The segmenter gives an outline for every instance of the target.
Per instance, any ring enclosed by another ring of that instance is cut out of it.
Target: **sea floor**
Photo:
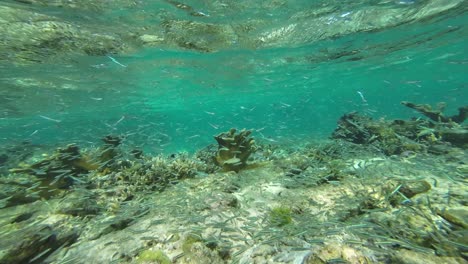
[[[35,192],[36,198],[20,200],[18,192],[2,199],[0,214],[0,263],[426,263],[466,263],[468,255],[467,226],[467,185],[468,157],[465,149],[455,148],[444,154],[405,152],[399,155],[385,155],[374,148],[339,140],[327,140],[307,143],[293,147],[261,145],[250,161],[248,167],[237,172],[224,172],[204,164],[202,154],[141,157],[139,161],[120,161],[120,170],[97,170],[84,174],[65,190],[51,191],[49,196]],[[13,183],[24,188],[27,184],[19,179],[21,174],[17,172],[2,177],[2,190],[11,190]],[[159,172],[186,174],[182,177],[155,180]],[[33,194],[22,192],[25,197]]]

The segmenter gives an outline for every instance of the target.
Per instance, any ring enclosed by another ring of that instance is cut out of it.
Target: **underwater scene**
[[[326,264],[357,263],[447,264],[468,263],[468,1],[462,0],[150,0],[2,0],[0,10],[0,264],[33,263],[153,263]]]

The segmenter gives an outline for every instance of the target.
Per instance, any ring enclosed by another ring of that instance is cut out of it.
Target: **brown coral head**
[[[115,147],[119,146],[121,144],[122,138],[118,136],[110,135],[108,135],[103,138],[102,139],[102,140],[105,144],[114,146]]]
[[[58,153],[63,154],[67,154],[71,156],[78,156],[80,155],[79,148],[76,144],[73,143],[68,145],[64,149],[60,148],[57,149]]]
[[[243,129],[242,131],[236,132],[237,130],[235,128],[231,128],[228,132],[224,132],[214,137],[218,143],[218,150],[216,154],[215,160],[217,164],[221,166],[227,171],[238,171],[243,168],[247,165],[247,160],[252,153],[256,150],[255,141],[249,137],[252,131]]]

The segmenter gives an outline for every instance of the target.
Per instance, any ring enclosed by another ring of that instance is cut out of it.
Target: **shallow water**
[[[430,259],[435,263],[463,263],[466,258],[466,176],[467,168],[466,143],[448,137],[467,135],[465,123],[428,121],[426,116],[402,105],[402,101],[432,105],[434,110],[444,101],[446,117],[454,115],[468,102],[467,72],[468,54],[468,4],[462,0],[303,1],[299,0],[239,1],[76,1],[10,0],[0,4],[0,123],[0,259],[36,263],[142,263],[145,250],[161,250],[175,263],[307,263],[415,263],[414,259]],[[217,142],[212,137],[233,128],[250,130],[259,147],[241,169],[228,169],[248,144],[233,150],[233,156],[221,157],[221,151],[230,147],[204,148]],[[348,115],[329,141],[340,117],[355,110],[361,115]],[[196,250],[190,247],[198,242],[209,247]],[[364,135],[361,143],[353,133]]]
[[[39,5],[32,5],[33,10],[72,23],[96,27],[98,31],[105,32],[108,28],[116,31],[126,27],[148,27],[169,17],[175,20],[190,20],[223,25],[238,25],[253,24],[252,30],[227,44],[223,42],[208,53],[168,46],[136,48],[123,54],[108,53],[101,56],[87,56],[72,51],[48,58],[40,58],[40,63],[12,64],[12,60],[4,60],[0,66],[2,86],[2,108],[0,124],[2,144],[16,140],[30,140],[35,143],[92,142],[108,133],[128,134],[127,143],[136,147],[144,144],[150,152],[192,151],[212,142],[211,136],[232,127],[253,129],[261,132],[260,136],[272,141],[297,142],[309,137],[326,137],[335,127],[337,119],[344,113],[356,110],[366,112],[374,117],[406,118],[415,114],[399,105],[402,100],[433,104],[447,102],[447,111],[453,111],[468,100],[466,65],[466,4],[419,20],[409,21],[406,16],[394,17],[393,11],[412,15],[431,1],[382,1],[377,4],[373,1],[322,2],[311,4],[306,1],[275,1],[256,6],[247,1],[235,4],[199,2],[187,3],[194,10],[206,13],[208,17],[190,16],[185,9],[179,9],[169,2],[156,4],[140,3],[129,4],[122,1],[105,8],[85,3],[79,8],[44,7]],[[388,22],[378,24],[378,18],[365,18],[369,16],[389,16]],[[268,35],[274,40],[259,44],[259,36]],[[285,29],[287,34],[274,33]],[[329,37],[313,34],[318,31]],[[365,103],[358,92],[364,96]]]

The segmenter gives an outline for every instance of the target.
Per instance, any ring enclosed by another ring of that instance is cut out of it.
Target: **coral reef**
[[[40,149],[40,146],[33,144],[28,141],[23,141],[21,142],[16,142],[2,147],[0,151],[0,175],[7,173],[9,169],[12,169],[15,165],[25,161],[29,158],[34,155],[34,153]]]
[[[16,166],[21,168],[13,168],[8,171],[15,177],[5,177],[1,179],[1,186],[4,190],[3,195],[0,195],[0,199],[6,199],[2,207],[6,207],[35,201],[39,199],[48,199],[53,196],[59,194],[63,190],[69,189],[77,182],[85,181],[85,175],[92,171],[101,171],[113,165],[118,164],[117,159],[120,154],[117,148],[121,140],[119,137],[111,136],[106,136],[103,140],[105,144],[91,153],[81,153],[79,147],[75,144],[70,144],[63,148],[56,149],[54,153],[49,156],[44,154],[40,160],[29,164],[24,163],[25,159],[31,155],[28,151],[30,147],[29,144],[24,144],[23,154],[14,156],[10,153],[16,153],[17,151],[9,151],[8,166]]]
[[[248,131],[233,129],[216,137],[219,146],[209,146],[192,156],[185,153],[150,157],[121,144],[122,137],[106,136],[102,146],[81,153],[74,143],[32,164],[0,178],[0,263],[107,263],[111,262],[142,263],[332,263],[340,262],[361,263],[416,263],[415,259],[429,260],[433,263],[466,263],[466,236],[467,220],[465,176],[467,160],[466,150],[449,146],[450,154],[443,155],[430,149],[449,145],[439,133],[443,129],[452,130],[461,126],[424,120],[375,120],[352,113],[344,116],[333,136],[337,139],[285,147],[261,145],[261,150],[255,154],[256,162],[268,161],[265,165],[246,168],[248,159],[258,149]],[[52,176],[59,180],[68,175],[73,182],[61,186],[46,180]],[[50,192],[52,188],[64,187],[60,194],[41,197],[33,192]],[[212,166],[215,162],[224,169],[238,173],[216,172]],[[64,176],[57,175],[57,170],[63,170]]]
[[[218,148],[215,159],[218,165],[222,166],[225,171],[235,171],[237,172],[247,166],[247,161],[249,157],[252,153],[256,151],[256,147],[255,142],[250,136],[251,132],[250,130],[243,130],[236,134],[236,129],[232,128],[229,132],[224,132],[214,137],[218,143]]]
[[[426,104],[417,104],[410,102],[406,101],[402,101],[401,104],[405,106],[413,109],[419,112],[436,122],[448,123],[453,122],[460,124],[466,120],[468,113],[468,106],[463,106],[458,109],[459,113],[456,115],[450,116],[448,117],[443,114],[444,108],[445,110],[446,104],[444,103],[438,103],[438,109],[433,109],[430,105]]]
[[[219,170],[220,168],[215,158],[217,154],[218,148],[215,144],[211,144],[199,150],[195,153],[195,157],[199,160],[205,163],[206,167],[206,172],[211,173],[213,173]]]
[[[118,149],[118,148],[122,141],[122,137],[112,135],[108,135],[100,139],[105,143],[99,148],[98,153],[99,153],[98,158],[97,158],[100,164],[101,169],[112,166],[116,162],[118,157],[122,155],[121,154]],[[141,156],[142,152],[141,154],[136,154]]]
[[[424,120],[420,119],[410,120],[395,120],[391,121],[383,120],[374,121],[369,117],[353,112],[343,115],[338,122],[338,126],[332,134],[332,138],[337,139],[343,139],[358,144],[362,144],[372,146],[382,151],[388,155],[400,154],[408,151],[415,152],[425,152],[427,151],[440,154],[447,153],[451,146],[466,148],[468,144],[468,127],[460,125],[465,121],[468,107],[463,107],[459,108],[459,114],[450,117],[446,117],[442,114],[443,106],[442,104],[438,110],[434,110],[428,105],[419,105],[407,102],[401,104],[417,110],[430,118],[432,120]]]
[[[28,165],[24,168],[11,169],[11,173],[24,173],[36,176],[42,183],[42,185],[51,188],[65,189],[70,187],[73,183],[73,178],[80,175],[88,172],[97,169],[98,165],[89,161],[88,158],[80,154],[79,147],[75,144],[70,144],[63,148],[58,148],[54,154],[40,161],[30,165]]]
[[[184,179],[193,178],[199,173],[205,171],[205,164],[199,160],[190,158],[187,154],[182,153],[180,154],[167,157],[160,155],[152,158],[132,161],[126,161],[127,165],[118,169],[113,169],[103,173],[97,171],[89,175],[89,180],[94,186],[102,201],[107,206],[109,211],[115,211],[120,209],[120,203],[134,199],[135,193],[146,192],[159,192],[164,190],[168,187],[177,183]]]
[[[341,117],[338,122],[338,126],[332,134],[332,139],[341,139],[358,144],[371,145],[389,155],[400,154],[406,151],[422,151],[426,149],[426,145],[424,143],[428,141],[432,142],[437,140],[433,134],[419,135],[423,128],[428,123],[422,120],[418,121],[402,121],[404,120],[388,121],[382,120],[374,121],[369,117],[360,115],[356,112],[352,112]]]

